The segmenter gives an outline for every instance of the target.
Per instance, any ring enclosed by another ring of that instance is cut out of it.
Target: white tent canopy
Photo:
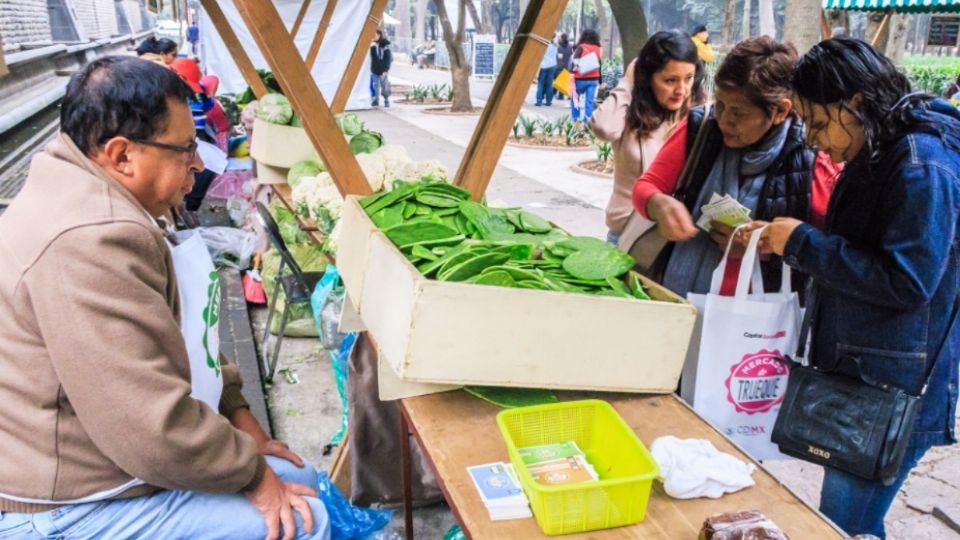
[[[327,103],[331,103],[342,78],[370,9],[370,1],[339,1],[335,9],[311,73]],[[201,9],[199,18],[200,38],[200,55],[204,71],[220,78],[220,93],[241,93],[247,85],[238,67],[208,16]],[[219,4],[228,22],[256,68],[270,69],[268,65],[239,14],[232,0],[218,0]],[[310,5],[295,40],[298,49],[305,58],[328,0],[313,0]],[[370,108],[369,79],[369,55],[347,102],[347,110]],[[303,0],[272,0],[288,29],[292,28]]]

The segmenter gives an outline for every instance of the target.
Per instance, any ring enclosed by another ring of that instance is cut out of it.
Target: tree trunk
[[[469,80],[472,68],[466,57],[462,45],[464,33],[465,17],[465,3],[469,0],[459,0],[458,24],[456,31],[453,29],[443,0],[434,0],[434,4],[442,29],[442,36],[449,55],[452,87],[454,92],[454,96],[451,111],[469,111],[473,109],[470,94]]]
[[[623,54],[624,68],[636,57],[648,38],[648,31],[646,19],[641,0],[609,0],[613,17],[617,22],[622,44]]]
[[[826,19],[831,30],[841,27],[846,29],[849,36],[853,36],[852,30],[850,27],[850,22],[849,11],[843,10],[826,10]],[[825,38],[832,37],[830,36],[825,36]]]
[[[820,41],[820,16],[821,4],[820,0],[787,0],[783,36],[783,41],[792,43],[801,56]],[[811,22],[817,20],[817,25]]]
[[[773,0],[759,0],[758,5],[759,33],[761,35],[767,35],[775,40],[777,36],[774,13]]]
[[[465,4],[466,8],[469,13],[471,20],[473,21],[474,27],[478,33],[486,33],[481,30],[482,26],[480,15],[477,11],[473,0],[465,0]]]
[[[748,39],[752,36],[752,8],[753,0],[744,0],[743,7],[742,30],[740,38],[741,41]]]
[[[396,18],[400,21],[397,30],[396,37],[400,40],[405,40],[400,44],[406,52],[411,53],[414,47],[411,42],[411,22],[409,0],[396,0],[394,12]]]
[[[426,40],[426,27],[425,23],[428,4],[429,0],[417,0],[416,11],[416,31],[415,40],[421,43]]]
[[[896,65],[902,64],[904,53],[905,51],[910,19],[910,16],[906,14],[894,14],[889,23],[890,30],[888,43],[886,49],[886,56]]]
[[[611,22],[611,38],[610,49],[607,56],[608,58],[613,59],[615,56],[615,52],[617,48],[621,46],[620,42],[619,31],[619,27],[617,24],[615,18]]]
[[[724,51],[728,51],[732,47],[733,39],[734,21],[736,13],[737,0],[726,0],[725,4],[723,24],[721,35],[721,46]]]
[[[612,36],[610,33],[610,27],[608,18],[605,10],[605,6],[603,0],[594,0],[597,16],[599,28],[599,32],[601,39],[601,44],[604,52],[612,51]]]
[[[494,0],[481,0],[481,17],[484,28],[483,33],[490,34],[495,34],[495,4]]]

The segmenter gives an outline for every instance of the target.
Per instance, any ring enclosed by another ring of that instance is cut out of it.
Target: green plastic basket
[[[599,400],[582,400],[504,410],[497,415],[497,423],[507,445],[510,458],[531,505],[535,518],[546,535],[558,535],[610,528],[641,522],[645,516],[653,480],[659,476],[658,466],[644,445],[609,403]],[[546,486],[536,482],[522,461],[517,448],[575,441],[600,476],[600,481],[566,486]]]

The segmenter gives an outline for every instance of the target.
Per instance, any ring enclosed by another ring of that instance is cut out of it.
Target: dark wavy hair
[[[193,95],[192,90],[172,71],[152,62],[129,56],[107,56],[96,59],[70,78],[61,106],[61,129],[85,155],[91,156],[99,146],[116,136],[123,136],[132,140],[149,139],[166,128],[169,118],[168,100],[179,100],[185,104]]]
[[[743,92],[753,104],[763,109],[770,116],[775,112],[784,99],[791,97],[793,90],[792,82],[797,59],[797,53],[794,47],[788,43],[780,43],[767,36],[761,36],[740,42],[729,52],[715,74],[715,85],[726,90]]]
[[[892,62],[868,44],[856,39],[843,37],[825,40],[816,45],[798,61],[793,77],[796,96],[806,104],[837,105],[851,113],[863,126],[865,156],[871,161],[876,161],[884,144],[896,140],[917,122],[907,105],[924,102],[934,97],[923,93],[912,93],[911,84],[905,75],[898,71]],[[858,93],[861,97],[857,108],[850,107],[850,102]],[[812,107],[804,107],[806,115]]]
[[[172,54],[177,52],[178,48],[177,43],[170,39],[166,38],[158,38],[151,36],[140,43],[136,50],[138,57],[148,53],[161,54]]]
[[[643,138],[675,114],[685,115],[688,109],[686,104],[677,114],[662,107],[653,93],[652,81],[654,74],[662,70],[671,60],[693,64],[695,68],[695,76],[692,92],[693,99],[702,94],[702,84],[704,77],[704,68],[698,54],[696,46],[687,34],[678,30],[659,31],[649,38],[639,53],[634,68],[634,83],[631,102],[627,114],[627,125],[632,129],[636,130],[639,137]]]
[[[578,46],[584,44],[589,44],[597,46],[600,46],[600,39],[599,35],[596,30],[588,29],[583,30],[577,43]]]

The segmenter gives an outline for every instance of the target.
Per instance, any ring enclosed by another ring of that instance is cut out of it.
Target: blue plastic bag
[[[331,540],[349,540],[365,538],[381,530],[389,524],[393,514],[390,510],[363,508],[352,505],[337,487],[330,480],[326,473],[318,472],[318,487],[319,497],[323,502],[327,512],[331,528]]]
[[[346,384],[348,373],[348,359],[356,339],[356,333],[342,334],[336,331],[332,321],[324,321],[324,314],[329,312],[324,309],[340,292],[338,300],[342,302],[342,291],[338,269],[333,265],[328,265],[311,295],[311,305],[317,332],[328,353],[334,373],[342,408],[340,428],[330,441],[330,445],[335,446],[341,442],[347,431],[348,411]]]

